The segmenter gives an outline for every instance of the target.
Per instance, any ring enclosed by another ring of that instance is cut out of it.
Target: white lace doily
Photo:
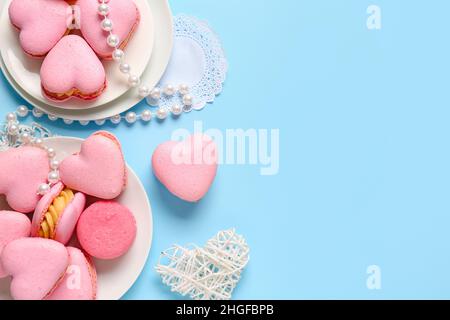
[[[194,17],[183,14],[174,17],[174,46],[171,59],[165,73],[158,86],[163,87],[168,84],[187,84],[190,88],[190,95],[194,98],[193,110],[200,110],[204,108],[207,103],[212,103],[217,95],[221,93],[226,76],[228,66],[223,47],[217,35],[209,26],[207,22],[198,19]],[[175,104],[182,104],[181,98],[178,94],[172,97],[163,96],[159,103],[159,107],[169,108]]]

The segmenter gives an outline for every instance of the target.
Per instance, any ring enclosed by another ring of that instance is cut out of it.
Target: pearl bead
[[[114,61],[118,61],[117,62],[121,61],[124,57],[124,55],[125,55],[123,50],[119,49],[115,49],[112,56]]]
[[[47,115],[49,120],[51,121],[55,121],[58,120],[58,117],[57,117],[53,115],[47,114],[49,115]]]
[[[126,74],[130,73],[131,69],[130,65],[126,63],[121,63],[119,67],[121,72],[124,74]]]
[[[52,184],[57,183],[59,180],[59,173],[57,171],[53,171],[49,173],[48,177],[48,181]]]
[[[150,110],[144,110],[142,113],[141,117],[142,121],[147,122],[151,121],[152,117],[152,114]]]
[[[111,116],[110,121],[114,124],[119,124],[121,121],[121,117],[120,115],[116,115],[112,117]]]
[[[136,122],[137,121],[137,117],[136,113],[132,112],[128,112],[125,117],[126,122],[130,124],[132,124]]]
[[[181,84],[179,87],[179,93],[184,96],[185,95],[189,94],[189,86],[185,84]]]
[[[169,84],[170,85],[166,85],[164,89],[164,94],[168,96],[173,96],[176,92],[176,91],[175,87]]]
[[[74,121],[70,119],[65,119],[63,120],[65,124],[69,125],[73,124]]]
[[[98,7],[98,14],[102,16],[107,16],[109,13],[109,6],[105,3],[101,3]]]
[[[109,46],[114,48],[118,46],[120,42],[119,38],[118,36],[114,34],[110,34],[107,39],[107,42]]]
[[[15,124],[11,124],[8,128],[8,134],[9,134],[13,136],[17,135],[19,132],[19,126]]]
[[[33,116],[37,118],[39,118],[43,116],[43,112],[40,110],[36,108],[34,108],[32,112]]]
[[[147,97],[150,93],[150,90],[148,86],[147,86],[144,85],[139,88],[139,95],[143,98]]]
[[[50,190],[50,186],[47,184],[43,184],[39,185],[38,189],[38,193],[39,195],[43,195],[47,194]]]
[[[17,118],[16,114],[11,112],[12,113],[8,113],[6,116],[6,120],[9,122],[13,122],[17,120]]]
[[[87,126],[90,122],[91,121],[85,120],[79,120],[80,125],[83,126]]]
[[[37,147],[42,147],[43,145],[43,140],[41,138],[37,138],[36,140],[35,138],[34,145]]]
[[[184,105],[183,107],[183,111],[186,113],[188,113],[192,111],[192,105]]]
[[[48,147],[47,152],[49,158],[54,158],[56,156],[56,152],[54,148],[49,148]]]
[[[23,144],[27,144],[31,142],[32,138],[32,136],[27,132],[23,132],[20,137],[20,139]]]
[[[51,160],[50,163],[50,168],[53,170],[57,170],[59,168],[60,162],[57,160]]]
[[[135,75],[130,75],[128,81],[129,86],[131,87],[135,87],[139,86],[140,82],[141,81],[139,77]]]
[[[151,98],[155,100],[159,100],[161,97],[161,90],[158,88],[154,88],[151,92],[150,94]]]
[[[151,106],[156,107],[159,105],[159,100],[155,99],[154,99],[150,96],[149,95],[146,99],[147,103]]]
[[[157,118],[160,120],[165,120],[163,119],[167,118],[168,114],[167,109],[163,108],[159,108],[156,114]]]
[[[180,105],[176,104],[171,107],[171,111],[173,115],[177,116],[181,115],[181,114],[183,111],[182,107]]]
[[[111,20],[107,18],[105,18],[102,22],[101,26],[103,30],[107,32],[111,32],[113,28],[113,24]]]
[[[184,95],[186,96],[183,96],[183,104],[187,106],[192,106],[193,102],[193,100],[192,96],[188,95]]]
[[[25,106],[19,106],[17,110],[17,114],[21,117],[22,117],[22,118],[27,116],[29,112],[28,108]]]
[[[106,120],[104,119],[98,119],[100,120],[96,120],[95,123],[99,126],[101,126],[105,124]]]

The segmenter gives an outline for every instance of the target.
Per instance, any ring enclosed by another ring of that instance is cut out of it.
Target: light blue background
[[[154,218],[154,242],[147,266],[138,281],[124,298],[129,299],[177,299],[153,271],[160,252],[174,243],[203,243],[219,230],[234,227],[246,237],[251,247],[251,261],[234,295],[234,299],[255,299],[354,298],[358,299],[403,298],[450,298],[450,154],[447,143],[450,133],[449,118],[450,50],[448,16],[450,1],[327,0],[291,1],[223,0],[172,1],[173,12],[191,14],[208,21],[222,39],[230,65],[229,75],[222,95],[202,112],[187,115],[176,121],[171,119],[161,124],[108,126],[123,142],[126,159],[141,177],[151,200]],[[151,176],[150,159],[155,146],[169,138],[176,128],[192,129],[194,120],[203,120],[206,128],[281,129],[280,174],[263,178],[255,166],[222,166],[211,191],[200,204],[190,205],[175,199]],[[43,121],[44,125],[61,135],[86,137],[98,128],[94,125],[87,128]],[[3,80],[0,86],[1,109],[4,114],[23,102]],[[382,31],[369,31],[366,27],[366,9],[372,3],[382,8]],[[382,291],[369,291],[366,286],[366,268],[374,263],[382,269]]]

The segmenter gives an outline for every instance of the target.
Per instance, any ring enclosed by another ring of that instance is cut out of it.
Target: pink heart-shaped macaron
[[[6,195],[6,200],[13,210],[25,213],[32,212],[35,208],[40,197],[38,196],[37,191],[40,185],[47,182],[48,174],[50,170],[48,156],[44,150],[35,147],[23,146],[25,147],[13,148],[6,151],[0,152],[0,194]]]
[[[11,289],[11,295],[16,300],[41,300],[48,296],[61,280],[65,273],[69,264],[69,255],[64,245],[52,240],[37,238],[23,238],[10,242],[4,249],[1,258],[1,262],[6,273],[12,276]]]
[[[109,132],[101,131],[92,135],[83,142],[79,153],[68,157],[63,160],[59,168],[61,180],[67,187],[95,197],[107,200],[113,199],[119,196],[125,187],[127,182],[127,174],[126,167],[119,140]]]
[[[11,23],[20,30],[20,43],[24,51],[28,54],[35,57],[42,57],[46,55],[66,33],[69,25],[72,21],[72,11],[69,4],[62,0],[13,0],[9,8],[9,12]]]
[[[95,266],[91,258],[77,248],[71,247],[66,247],[70,257],[70,264],[64,277],[59,284],[45,300],[96,300],[97,284],[97,276]]]
[[[3,249],[6,245],[12,241],[21,238],[30,236],[31,223],[28,217],[21,213],[10,211],[0,211],[0,256],[1,256]],[[8,275],[3,269],[1,262],[0,264],[0,279]]]
[[[85,100],[91,100],[96,98],[103,92],[106,87],[106,76],[104,67],[94,52],[89,46],[84,39],[76,35],[71,35],[63,37],[49,53],[42,64],[40,73],[42,89],[46,97],[58,101],[64,101],[72,97],[76,97]]]
[[[205,196],[215,178],[218,164],[217,147],[215,143],[210,137],[200,134],[196,134],[188,137],[185,141],[179,142],[172,141],[166,142],[158,146],[153,155],[152,162],[154,172],[156,176],[168,189],[171,193],[184,200],[191,202],[197,202]]]
[[[98,13],[98,2],[90,0],[78,0],[77,3],[80,9],[80,28],[83,36],[97,54],[102,58],[110,58],[114,49],[107,43],[108,32],[106,32],[100,27],[103,19]],[[139,23],[140,19],[140,13],[133,0],[108,0],[109,12],[108,17],[113,23],[113,33],[118,36],[120,42],[119,46],[122,50],[125,47]]]

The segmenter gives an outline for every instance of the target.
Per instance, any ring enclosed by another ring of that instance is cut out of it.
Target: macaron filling
[[[55,239],[56,235],[56,227],[60,218],[67,206],[71,203],[75,196],[72,190],[66,187],[53,201],[49,207],[44,215],[43,221],[41,222],[39,230],[39,236],[42,238],[51,239]]]
[[[106,88],[107,86],[106,79],[104,85],[100,89],[95,92],[86,94],[82,92],[78,89],[74,88],[64,93],[55,93],[48,91],[43,85],[42,88],[46,96],[53,100],[60,101],[64,101],[72,97],[76,97],[85,100],[93,100],[99,97],[103,92]]]

